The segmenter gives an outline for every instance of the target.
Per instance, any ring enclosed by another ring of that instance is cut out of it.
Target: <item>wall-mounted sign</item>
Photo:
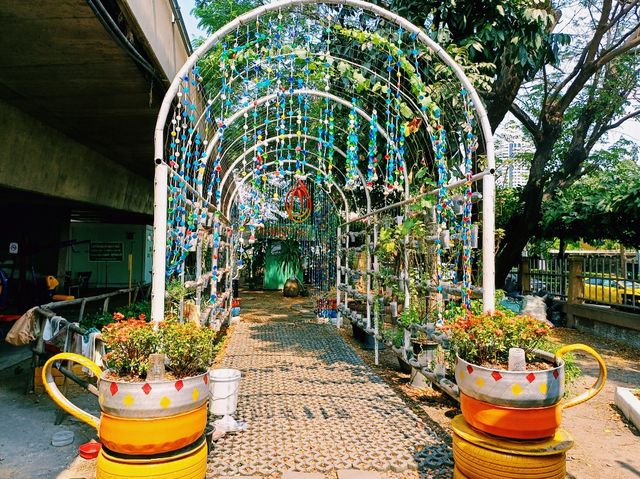
[[[97,242],[91,241],[89,251],[89,261],[94,262],[119,262],[123,261],[123,242]]]
[[[19,250],[19,244],[16,242],[11,242],[9,245],[9,253],[12,254],[18,254]]]

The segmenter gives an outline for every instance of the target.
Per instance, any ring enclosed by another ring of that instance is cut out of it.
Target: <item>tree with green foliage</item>
[[[194,15],[200,19],[198,26],[209,33],[213,33],[238,16],[264,3],[259,0],[195,0],[195,7],[192,12]]]
[[[569,241],[581,240],[590,241],[608,239],[619,241],[622,245],[640,248],[640,165],[630,156],[628,141],[612,149],[624,148],[624,152],[619,154],[627,157],[610,167],[601,169],[576,181],[568,188],[560,190],[552,201],[545,201],[542,225],[542,236],[548,238],[556,237]],[[604,154],[613,154],[608,151]]]
[[[558,195],[597,167],[602,158],[593,151],[611,130],[640,115],[634,95],[638,94],[640,79],[640,57],[637,52],[640,41],[640,0],[484,0],[390,0],[385,6],[426,29],[432,37],[446,48],[454,44],[467,49],[470,60],[485,65],[483,73],[492,75],[491,88],[480,88],[491,126],[495,130],[508,112],[513,113],[531,135],[535,146],[528,183],[520,191],[512,215],[504,223],[504,236],[498,248],[496,262],[497,284],[501,285],[512,266],[517,263],[524,248],[531,238],[542,233],[543,202],[556,201]],[[212,31],[257,4],[250,0],[230,3],[223,0],[197,0],[195,12],[201,19],[201,26]],[[570,20],[561,23],[563,14]]]
[[[640,0],[583,0],[579,2],[539,0],[492,0],[481,2],[470,0],[440,2],[416,0],[393,0],[392,7],[416,23],[423,23],[442,42],[471,43],[475,46],[472,59],[495,64],[493,88],[482,93],[491,125],[495,129],[510,110],[532,136],[535,147],[528,182],[519,192],[517,204],[511,207],[512,214],[504,224],[504,235],[498,249],[496,261],[497,282],[500,286],[531,238],[541,233],[543,202],[554,201],[559,193],[596,168],[603,157],[593,154],[594,149],[608,133],[630,119],[640,116],[636,98],[640,85]],[[564,11],[570,18],[562,27],[558,25]]]

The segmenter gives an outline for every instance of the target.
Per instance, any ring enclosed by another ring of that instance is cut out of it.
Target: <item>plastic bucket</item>
[[[240,387],[241,371],[234,369],[214,369],[209,372],[210,401],[209,405],[210,413],[218,416],[231,415],[235,413],[237,405],[239,388]]]

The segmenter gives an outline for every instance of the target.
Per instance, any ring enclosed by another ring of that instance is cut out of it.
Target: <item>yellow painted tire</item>
[[[456,467],[454,467],[453,474],[453,479],[469,479],[468,477],[461,473],[459,469]]]
[[[96,474],[96,479],[184,479],[204,479],[206,474],[207,460],[207,448],[206,443],[203,439],[195,450],[185,455],[178,455],[174,457],[166,457],[161,460],[143,461],[136,460],[132,462],[127,459],[113,456],[101,451],[97,459]]]
[[[109,449],[118,453],[134,455],[153,455],[178,450],[194,442],[203,435],[206,426],[207,414],[207,404],[205,403],[197,409],[172,416],[156,418],[129,418],[115,417],[103,412],[99,427],[99,436],[102,443]]]
[[[462,477],[470,479],[561,479],[566,475],[565,453],[542,456],[535,456],[495,451],[478,446],[454,434],[453,439],[453,453],[455,465]]]

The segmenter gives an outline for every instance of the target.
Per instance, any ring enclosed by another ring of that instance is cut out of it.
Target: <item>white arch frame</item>
[[[219,188],[223,189],[226,182],[234,170],[236,165],[238,165],[246,156],[257,148],[257,146],[261,146],[278,140],[282,138],[282,136],[275,137],[271,137],[261,142],[261,145],[255,145],[248,149],[236,158],[228,167],[220,183]],[[366,186],[366,181],[362,172],[358,170],[358,176],[362,184],[365,193],[367,205],[367,213],[371,213],[371,201],[370,194]],[[346,158],[346,153],[341,149],[334,145],[333,147],[334,151],[344,158]],[[300,137],[312,140],[320,140],[319,138],[308,135],[300,135]],[[284,135],[284,138],[288,138],[297,137],[297,134],[288,134]],[[320,169],[309,163],[306,165],[317,171],[321,171]],[[288,161],[283,161],[286,163],[291,163]],[[312,151],[311,153],[315,155]],[[333,184],[337,186],[334,182]]]
[[[266,13],[303,5],[319,4],[348,5],[373,13],[397,25],[406,31],[415,35],[416,39],[435,53],[444,63],[450,67],[471,98],[485,141],[488,170],[493,171],[495,167],[494,141],[486,111],[475,89],[460,67],[441,46],[436,43],[420,28],[403,18],[381,7],[362,0],[325,0],[321,2],[314,0],[280,0],[257,8],[238,17],[215,32],[197,49],[191,55],[176,75],[166,93],[159,111],[154,134],[154,159],[156,165],[154,179],[154,229],[152,295],[152,321],[158,322],[164,319],[164,306],[166,259],[167,180],[168,174],[168,166],[164,160],[164,130],[173,101],[178,91],[182,77],[188,74],[198,60],[205,54],[222,38],[229,33]],[[483,298],[485,311],[495,310],[495,220],[494,215],[495,193],[495,179],[493,174],[487,174],[483,179],[483,256],[482,260],[483,278]]]
[[[229,216],[231,213],[231,209],[233,205],[233,201],[237,195],[239,190],[239,186],[245,183],[250,177],[254,176],[254,172],[250,171],[247,175],[239,180],[236,188],[232,190],[228,200],[228,204],[226,209]],[[343,200],[345,208],[345,215],[348,217],[350,210],[347,198],[343,191],[338,184],[334,182],[330,182],[337,190]],[[264,164],[265,167],[270,166],[276,164],[275,160]],[[309,165],[312,170],[321,171],[319,168],[313,165]],[[295,163],[295,160],[284,160],[283,163]]]

